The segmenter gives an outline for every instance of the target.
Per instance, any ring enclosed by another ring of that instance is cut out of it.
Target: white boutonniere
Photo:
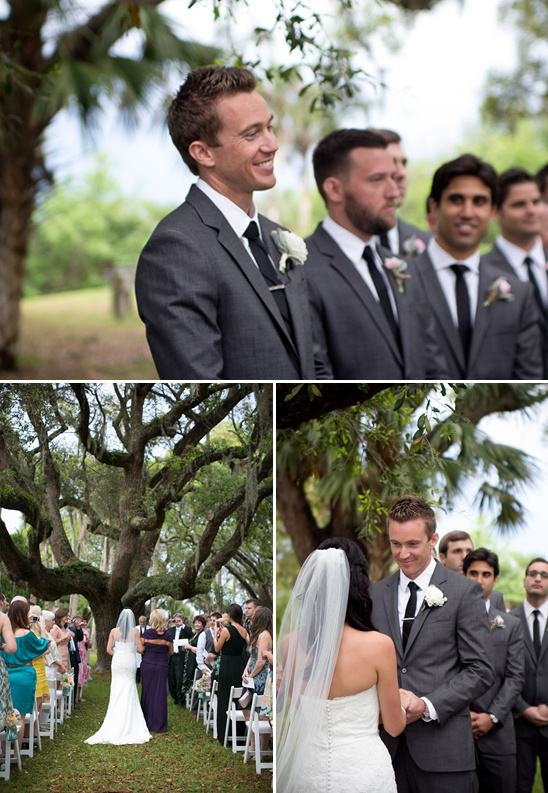
[[[514,300],[514,296],[511,292],[511,285],[504,276],[500,276],[489,286],[486,299],[483,303],[483,307],[488,307],[495,301],[500,300],[509,302]]]
[[[404,292],[404,280],[410,278],[411,276],[404,273],[408,266],[406,261],[395,257],[390,257],[384,260],[384,266],[392,275],[396,283],[398,292],[402,295]]]
[[[270,232],[276,246],[282,255],[279,264],[279,270],[284,274],[289,261],[295,265],[303,265],[307,258],[308,253],[305,241],[297,235],[289,231],[282,229],[276,229]]]
[[[498,628],[506,628],[505,622],[503,617],[501,615],[497,615],[494,619],[490,621],[490,626],[491,630]]]
[[[424,595],[424,602],[422,610],[424,610],[426,606],[431,607],[442,607],[447,600],[447,598],[439,588],[433,585],[429,585],[426,589]]]
[[[410,236],[402,243],[402,247],[406,256],[410,258],[417,256],[424,252],[426,250],[426,246],[425,242],[421,239],[414,236]]]

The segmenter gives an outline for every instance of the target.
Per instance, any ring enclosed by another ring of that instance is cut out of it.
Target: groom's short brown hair
[[[167,118],[168,128],[173,142],[186,164],[194,175],[199,175],[196,162],[189,152],[190,145],[195,141],[201,141],[210,146],[217,145],[217,136],[221,128],[221,120],[217,108],[218,99],[240,93],[250,93],[257,88],[257,78],[246,68],[210,65],[195,69],[189,73],[185,81],[180,87],[168,110]]]
[[[435,514],[431,507],[423,498],[413,495],[406,495],[397,500],[389,510],[387,516],[387,523],[393,522],[402,523],[418,519],[422,519],[424,523],[427,536],[430,541],[436,530],[436,521]]]

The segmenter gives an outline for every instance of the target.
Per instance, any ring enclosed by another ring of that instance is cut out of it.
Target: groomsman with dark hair
[[[409,223],[397,216],[395,225],[386,232],[380,235],[380,242],[383,247],[398,255],[411,258],[425,251],[426,245],[432,234]],[[395,172],[394,179],[401,194],[395,206],[399,207],[403,204],[406,194],[408,181],[407,164],[407,158],[403,150],[401,136],[394,130],[369,128],[370,131],[380,134],[387,143],[387,151],[394,158]]]
[[[515,276],[520,280],[532,284],[536,305],[538,309],[544,353],[544,378],[548,376],[548,282],[546,268],[546,254],[540,234],[541,229],[543,205],[539,187],[534,177],[522,168],[512,168],[501,174],[498,179],[498,197],[494,215],[499,224],[501,232],[491,251],[482,257],[482,261],[498,267],[502,272]]]
[[[466,557],[474,548],[473,542],[470,536],[467,532],[459,530],[455,530],[444,534],[439,543],[438,549],[440,562],[448,569],[461,574],[465,574],[463,568],[463,562]],[[501,591],[492,591],[490,595],[491,603],[493,607],[502,611],[506,611],[503,595]]]
[[[525,602],[511,612],[521,620],[525,649],[525,682],[514,707],[516,737],[517,741],[517,780],[516,793],[531,793],[534,783],[538,757],[540,761],[544,789],[548,791],[548,639],[546,633],[548,613],[548,561],[540,557],[532,560],[527,567],[524,582],[526,594]]]
[[[437,334],[453,379],[488,380],[543,379],[543,363],[538,313],[531,284],[522,282],[514,276],[501,274],[499,269],[480,260],[479,246],[487,234],[497,199],[497,177],[493,167],[471,154],[466,154],[442,165],[434,175],[429,203],[436,230],[435,237],[428,242],[427,251],[411,261],[418,266],[423,283],[424,293],[436,322]]]
[[[499,563],[497,554],[485,548],[469,551],[463,562],[463,571],[467,578],[478,581],[482,587],[485,604],[490,624],[490,648],[495,677],[495,683],[471,705],[471,716],[473,733],[476,741],[477,773],[480,793],[515,793],[516,777],[516,743],[514,725],[513,707],[521,692],[524,680],[524,648],[520,619],[497,609],[492,602],[492,593],[499,574]]]

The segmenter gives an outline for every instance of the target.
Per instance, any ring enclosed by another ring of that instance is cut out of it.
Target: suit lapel
[[[522,630],[524,641],[524,646],[531,656],[535,667],[537,664],[537,659],[534,648],[525,612],[523,605],[521,605],[517,611],[522,624]]]
[[[493,313],[492,306],[484,307],[483,303],[486,298],[489,286],[497,278],[497,273],[487,266],[480,264],[479,277],[479,282],[476,312],[469,358],[469,366],[481,351],[484,339],[492,320]]]
[[[400,658],[404,655],[399,622],[398,601],[399,571],[384,580],[384,584],[386,588],[385,597],[381,598],[384,607],[388,632],[392,639]]]

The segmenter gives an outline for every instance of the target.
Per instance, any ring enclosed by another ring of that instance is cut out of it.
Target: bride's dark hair
[[[370,583],[368,572],[368,563],[364,551],[357,542],[339,537],[334,537],[324,541],[318,546],[318,550],[330,548],[342,549],[347,556],[350,573],[348,600],[345,621],[349,626],[358,630],[367,631],[375,630],[371,617],[372,609],[372,601],[369,593]]]

